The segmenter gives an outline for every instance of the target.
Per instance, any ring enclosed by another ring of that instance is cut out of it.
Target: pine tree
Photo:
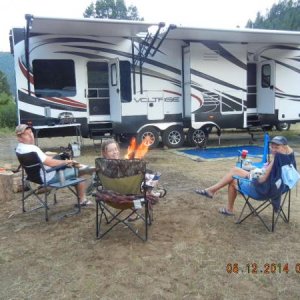
[[[143,20],[143,18],[140,18],[138,12],[137,7],[132,5],[127,8],[125,4],[124,0],[97,0],[96,3],[92,2],[86,9],[83,16],[86,18],[91,18],[89,17],[95,18],[108,19],[131,20]]]

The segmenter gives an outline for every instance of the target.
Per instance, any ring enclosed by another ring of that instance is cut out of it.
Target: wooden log
[[[5,172],[0,172],[0,202],[3,202],[12,200],[13,196],[12,184],[13,180],[13,172],[9,171],[3,171]]]
[[[22,172],[20,171],[21,172],[14,173],[12,176],[12,189],[14,193],[17,193],[22,191]]]

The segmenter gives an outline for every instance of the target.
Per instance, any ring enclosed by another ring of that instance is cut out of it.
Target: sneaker
[[[89,200],[85,200],[81,202],[80,201],[80,205],[81,207],[85,207],[93,205],[93,202]],[[78,204],[75,204],[75,207],[78,207]]]
[[[165,189],[159,189],[161,190],[152,191],[151,193],[153,196],[161,198],[165,196],[167,192]]]

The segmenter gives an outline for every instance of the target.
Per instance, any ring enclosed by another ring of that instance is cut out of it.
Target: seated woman
[[[235,200],[237,196],[237,180],[232,177],[235,176],[246,178],[250,178],[250,172],[238,167],[233,167],[222,179],[215,184],[205,189],[198,189],[194,191],[201,195],[209,198],[213,198],[215,194],[221,189],[226,186],[228,186],[228,197],[227,206],[219,209],[219,212],[227,216],[234,216],[234,206]],[[240,181],[243,191],[249,191],[249,194],[258,199],[265,195],[262,195],[259,187],[260,183],[262,184],[270,180],[270,176],[274,162],[274,158],[277,152],[278,153],[286,155],[287,160],[294,164],[295,168],[296,166],[295,157],[292,148],[288,146],[288,142],[286,138],[282,136],[275,136],[270,143],[270,148],[273,159],[270,163],[266,166],[264,174],[258,179],[258,184],[252,181]]]
[[[147,170],[145,175],[147,188],[147,193],[156,197],[164,197],[166,194],[166,190],[162,189],[156,190],[153,188],[157,187],[159,178],[161,173],[156,172],[151,171],[153,170]],[[102,142],[101,147],[101,152],[103,157],[107,159],[120,159],[120,148],[117,142],[113,139],[107,139]]]

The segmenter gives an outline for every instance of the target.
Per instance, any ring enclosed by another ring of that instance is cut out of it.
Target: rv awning
[[[149,26],[159,25],[154,23],[149,23],[137,21],[114,20],[100,19],[63,19],[55,18],[37,17],[31,16],[30,29],[30,33],[41,34],[52,34],[73,35],[85,35],[104,36],[127,37],[134,37],[141,33],[147,33]]]
[[[292,31],[265,30],[251,29],[209,29],[205,28],[185,27],[182,26],[170,31],[167,38],[170,39],[190,41],[204,41],[202,40],[211,41],[227,42],[248,43],[277,43],[300,44],[300,32]]]
[[[111,36],[120,37],[135,37],[140,34],[148,32],[149,27],[160,25],[157,23],[150,23],[139,21],[113,20],[101,19],[90,19],[86,18],[78,19],[69,19],[57,18],[39,17],[31,16],[31,23],[30,32],[38,34],[50,34],[77,35]],[[253,29],[215,29],[192,27],[176,26],[175,29],[169,31],[165,39],[170,39],[188,41],[214,41],[225,42],[248,43],[268,43],[291,44],[300,44],[300,32],[292,31],[265,30]]]

